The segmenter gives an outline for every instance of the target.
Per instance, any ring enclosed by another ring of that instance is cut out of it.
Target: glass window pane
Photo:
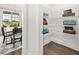
[[[2,22],[4,26],[10,26],[11,16],[11,12],[3,11],[3,21]]]
[[[12,20],[20,21],[19,20],[19,15],[12,15]]]
[[[13,26],[20,26],[20,18],[18,13],[12,13],[12,20]]]
[[[3,20],[7,20],[5,19],[10,20],[11,20],[11,14],[3,14]]]

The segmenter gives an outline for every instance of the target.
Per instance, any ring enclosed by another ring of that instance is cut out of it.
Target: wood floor
[[[43,51],[44,51],[43,54],[46,55],[79,55],[79,51],[76,51],[72,49],[59,44],[54,42],[52,42],[48,43],[48,44],[44,46]]]

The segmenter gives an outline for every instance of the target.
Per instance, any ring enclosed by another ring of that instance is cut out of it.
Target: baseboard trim
[[[48,39],[44,39],[44,43],[43,46],[49,43],[50,42],[52,41]]]
[[[79,51],[79,47],[77,47],[74,45],[73,45],[70,43],[59,40],[56,40],[60,38],[53,38],[55,37],[51,38],[51,42],[52,41],[65,46],[75,50],[78,51]]]

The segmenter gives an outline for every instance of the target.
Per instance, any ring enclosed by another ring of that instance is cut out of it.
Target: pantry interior
[[[43,38],[44,36],[44,42],[43,40],[44,44],[42,45],[45,45],[50,42],[52,42],[52,46],[54,42],[67,47],[73,49],[77,51],[79,51],[79,47],[77,46],[79,43],[78,44],[79,39],[78,35],[79,35],[78,27],[79,27],[78,23],[79,25],[79,19],[78,21],[79,17],[79,8],[78,7],[79,5],[71,4],[62,4],[64,5],[60,4],[55,4],[53,5],[54,4],[50,5],[51,7],[46,9],[46,13],[48,13],[47,19],[48,23],[48,25],[44,25],[44,27],[45,27],[50,31],[48,33],[44,34]],[[54,47],[50,48],[52,49],[51,52],[53,52],[52,51]],[[62,47],[61,48],[61,50],[65,48]],[[47,54],[53,54],[53,53],[48,52],[50,53]],[[66,52],[63,53],[64,55],[65,53]],[[60,47],[60,46],[56,46],[59,47]],[[61,55],[61,52],[59,52],[60,53]],[[60,49],[60,48],[57,48],[59,49]],[[56,51],[56,48],[55,49]]]

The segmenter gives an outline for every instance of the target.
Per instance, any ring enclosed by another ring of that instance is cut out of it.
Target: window
[[[11,27],[15,27],[16,25],[16,27],[20,26],[20,18],[19,13],[10,12],[6,11],[3,11],[3,21],[2,21],[4,26],[6,26],[7,28],[7,26]]]
[[[20,19],[19,14],[20,13],[13,13],[12,16],[12,20],[14,20],[19,21],[19,17]]]
[[[3,11],[3,21],[2,22],[4,26],[9,26],[10,25],[11,17],[11,12],[5,11]]]
[[[3,12],[3,20],[11,20],[11,12]]]

